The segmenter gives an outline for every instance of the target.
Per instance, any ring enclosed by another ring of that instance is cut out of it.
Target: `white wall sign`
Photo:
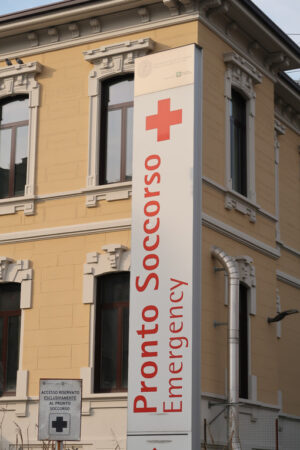
[[[128,450],[186,450],[200,448],[200,345],[201,323],[200,293],[201,191],[201,70],[202,54],[200,49],[194,45],[190,45],[136,59],[135,77],[134,126],[133,187],[131,292],[130,301],[129,387],[128,412]]]
[[[68,440],[80,440],[81,422],[81,410],[82,384],[81,380],[60,379],[40,379],[39,413],[38,436],[38,440],[55,440],[59,441]]]

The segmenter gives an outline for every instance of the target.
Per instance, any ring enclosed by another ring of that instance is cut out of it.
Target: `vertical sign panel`
[[[128,410],[128,450],[186,450],[200,448],[200,318],[200,263],[201,215],[201,50],[194,45],[190,45],[136,59],[135,76],[133,185],[131,290],[130,305],[129,391]]]

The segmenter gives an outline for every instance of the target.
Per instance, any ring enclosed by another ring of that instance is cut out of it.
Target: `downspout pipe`
[[[219,261],[224,268],[228,276],[229,284],[229,295],[228,328],[228,437],[229,449],[236,450],[241,450],[241,447],[239,435],[239,277],[239,269],[235,260],[219,248],[214,246],[211,251],[212,257]]]

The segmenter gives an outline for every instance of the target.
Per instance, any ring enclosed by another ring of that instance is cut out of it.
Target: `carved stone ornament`
[[[231,97],[231,87],[233,86],[237,87],[241,90],[246,94],[248,98],[255,98],[254,85],[262,82],[262,74],[249,62],[244,58],[233,52],[224,54],[224,60],[227,69],[226,76],[230,81],[229,85],[229,89],[226,93],[227,96]]]
[[[89,50],[84,52],[85,60],[93,64],[94,68],[90,74],[90,80],[89,87],[90,95],[97,95],[99,90],[98,84],[98,79],[103,79],[116,74],[121,73],[134,72],[134,61],[136,57],[144,56],[145,55],[154,48],[154,43],[149,37],[137,40],[124,42],[101,47],[97,49]],[[96,80],[93,83],[92,80]]]
[[[38,84],[34,76],[42,71],[42,66],[37,62],[31,62],[29,63],[20,65],[18,64],[10,66],[0,68],[0,98],[7,96],[32,92],[32,94],[30,97],[30,106],[37,106],[39,101],[38,90]]]
[[[9,264],[10,264],[14,261],[12,259],[1,256],[0,257],[0,281],[6,281],[7,272]]]
[[[225,197],[225,208],[228,210],[233,210],[233,209],[249,217],[249,222],[251,223],[255,223],[256,221],[256,212],[254,208],[255,207],[250,206],[248,202],[246,200],[244,201],[238,198],[237,197],[234,193],[227,193]]]
[[[244,283],[248,288],[251,288],[256,287],[256,276],[252,258],[248,256],[237,256],[239,257],[235,257],[235,261],[238,263],[240,274],[240,281]]]
[[[121,262],[122,253],[127,250],[127,247],[117,244],[109,244],[111,245],[103,246],[102,248],[109,256],[110,265],[112,269],[114,269],[119,270],[120,260]]]
[[[102,247],[103,253],[94,252],[87,254],[86,263],[84,266],[83,283],[83,303],[88,304],[94,304],[96,292],[95,289],[95,277],[108,273],[119,271],[130,271],[130,252],[128,248],[120,244],[109,244]]]

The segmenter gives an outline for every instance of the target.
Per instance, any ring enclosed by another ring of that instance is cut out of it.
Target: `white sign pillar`
[[[201,285],[200,281],[201,223],[201,121],[202,51],[195,45],[190,45],[136,59],[135,76],[134,126],[131,292],[130,299],[129,376],[127,450],[200,450],[200,410],[201,392],[200,383]]]

